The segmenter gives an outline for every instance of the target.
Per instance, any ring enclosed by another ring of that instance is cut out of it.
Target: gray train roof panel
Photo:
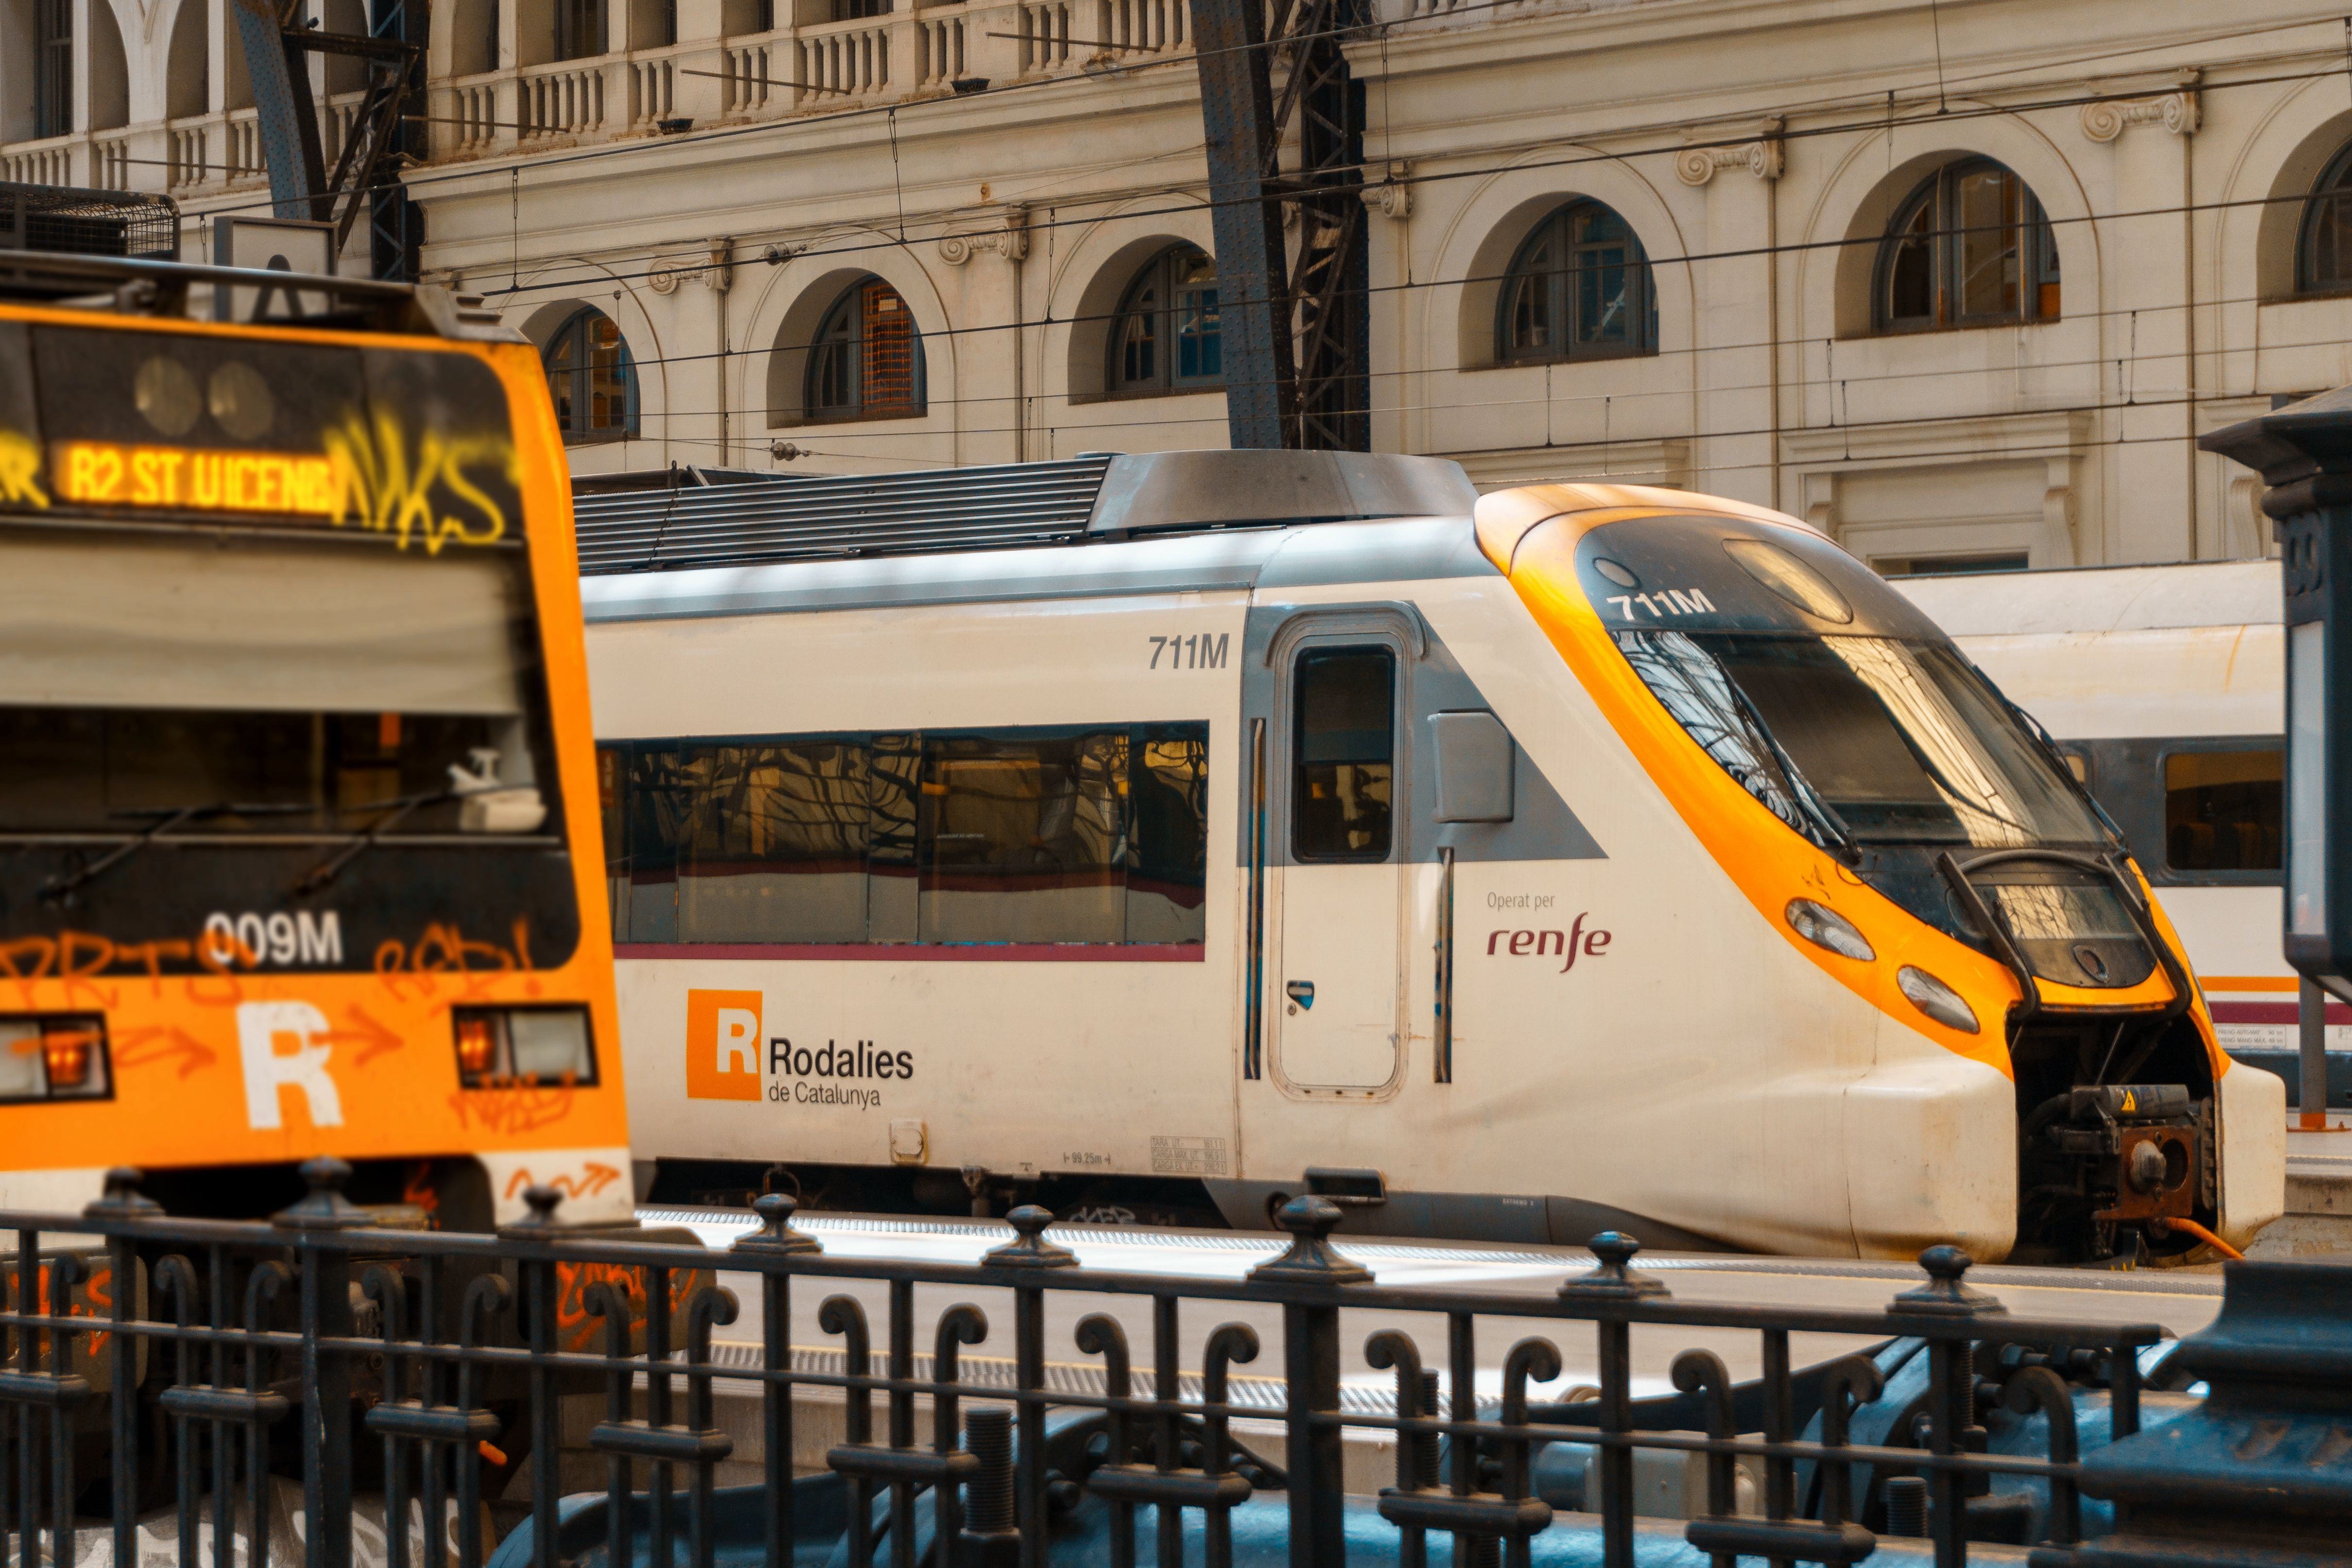
[[[1467,515],[1172,535],[1052,550],[1013,549],[755,565],[583,577],[580,589],[589,622],[1205,591],[1244,592],[1258,589],[1498,575],[1478,549],[1471,520]]]
[[[772,481],[583,495],[574,501],[583,577],[1087,544],[1173,533],[1192,533],[1470,511],[1476,496],[1457,465],[1444,459],[1363,454],[1205,451],[1138,455],[1089,455],[1066,461],[969,467],[887,476],[776,476]]]

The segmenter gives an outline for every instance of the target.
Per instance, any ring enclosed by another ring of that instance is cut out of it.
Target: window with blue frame
[[[1120,302],[1110,340],[1107,387],[1115,395],[1141,395],[1216,389],[1223,386],[1218,286],[1214,260],[1192,246],[1177,246],[1159,254],[1139,272]]]

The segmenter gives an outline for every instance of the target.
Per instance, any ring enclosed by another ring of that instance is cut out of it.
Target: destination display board
[[[522,538],[522,518],[509,416],[497,375],[471,356],[176,333],[0,323],[0,513],[71,512],[244,520],[369,531],[434,555],[448,545],[493,545]]]

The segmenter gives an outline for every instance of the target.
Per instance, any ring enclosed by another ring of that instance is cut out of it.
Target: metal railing
[[[1706,1507],[1671,1544],[1784,1562],[1853,1563],[1880,1545],[1865,1524],[1924,1506],[1915,1551],[1953,1566],[1967,1562],[1973,1498],[1997,1479],[2044,1489],[2036,1533],[2063,1563],[2081,1528],[2075,1487],[2105,1464],[2113,1496],[2164,1471],[2132,1458],[2141,1416],[2140,1354],[2160,1328],[2018,1318],[1961,1280],[1969,1260],[1949,1247],[1923,1255],[1929,1279],[1877,1311],[1695,1303],[1633,1269],[1629,1239],[1596,1238],[1597,1267],[1541,1295],[1381,1286],[1328,1240],[1341,1211],[1319,1197],[1284,1208],[1289,1251],[1235,1281],[1081,1269],[1034,1207],[1010,1216],[1014,1237],[974,1264],[837,1258],[793,1228],[790,1198],[760,1198],[761,1227],[726,1251],[562,1228],[554,1190],[532,1188],[530,1218],[492,1237],[375,1228],[340,1195],[347,1167],[312,1161],[310,1196],[267,1224],[172,1219],[142,1197],[128,1170],[81,1216],[0,1213],[17,1243],[0,1313],[0,1544],[26,1563],[78,1562],[84,1532],[112,1533],[113,1563],[135,1563],[142,1502],[192,1565],[230,1498],[265,1520],[271,1468],[299,1471],[305,1568],[349,1568],[358,1474],[369,1474],[390,1563],[484,1563],[486,1474],[529,1452],[529,1535],[507,1541],[501,1561],[560,1568],[598,1531],[609,1563],[633,1563],[639,1531],[654,1562],[711,1565],[722,1533],[737,1554],[783,1565],[812,1537],[841,1540],[850,1563],[914,1567],[919,1532],[956,1545],[958,1563],[1134,1563],[1138,1509],[1154,1510],[1159,1564],[1177,1568],[1188,1549],[1221,1568],[1275,1542],[1298,1568],[1379,1559],[1421,1568],[1432,1532],[1453,1536],[1453,1562],[1527,1563],[1547,1531],[1584,1531],[1591,1562],[1628,1568],[1661,1527],[1636,1516],[1633,1466],[1640,1452],[1704,1456]],[[2344,1468],[2352,1365],[2342,1343],[2352,1269],[2292,1273],[2307,1361],[2260,1374],[2296,1387],[2297,1413],[2228,1408],[2301,1474],[2302,1530],[2329,1485],[2352,1503]],[[1854,1354],[1802,1373],[1791,1367],[1792,1334],[1915,1343],[1910,1428],[1860,1441],[1848,1420],[1882,1394],[1882,1358]],[[1717,1350],[1683,1352],[1666,1417],[1634,1399],[1632,1335],[1664,1329],[1725,1343],[1755,1335],[1763,1377],[1736,1387]],[[1507,1318],[1589,1336],[1598,1396],[1559,1406],[1530,1403],[1566,1363],[1549,1334],[1520,1336],[1502,1357],[1499,1400],[1478,1388],[1480,1326]],[[845,1439],[825,1451],[830,1518],[793,1474],[796,1390],[826,1390],[845,1401]],[[1363,1357],[1395,1379],[1378,1405],[1342,1397],[1342,1312],[1433,1319],[1443,1341],[1426,1347],[1393,1325],[1370,1335]],[[604,1464],[602,1502],[559,1516],[564,1398],[602,1401],[586,1442]],[[734,1448],[714,1403],[730,1391],[756,1406],[763,1484],[721,1498],[715,1477]],[[815,1316],[840,1358],[796,1362],[789,1342],[798,1291],[877,1282],[887,1299],[878,1325],[856,1296],[829,1293]],[[1591,1448],[1581,1512],[1559,1511],[1536,1493],[1531,1459],[1563,1440]],[[1375,1499],[1343,1495],[1342,1437],[1368,1432],[1394,1443],[1396,1480]],[[1279,1310],[1279,1375],[1244,1395],[1233,1369],[1260,1358],[1259,1334],[1236,1321],[1196,1332],[1235,1306]],[[1004,1326],[946,1291],[1010,1296],[1011,1367],[966,1376],[958,1355]],[[2111,1447],[2077,1458],[2074,1388],[2086,1367],[2105,1384]],[[2040,1454],[1981,1451],[1986,1400],[2047,1423]],[[78,1453],[107,1452],[111,1521],[77,1521]],[[1072,1344],[1100,1374],[1080,1381],[1048,1362],[1049,1327],[1076,1315]],[[1117,1299],[1151,1318],[1148,1368],[1135,1364]],[[1250,1453],[1234,1423],[1277,1420],[1280,1457]],[[2207,1357],[2216,1387],[2261,1361],[2224,1343]],[[717,1359],[713,1332],[747,1313],[757,1340]],[[715,1268],[753,1278],[750,1301],[716,1287]],[[2234,1277],[2218,1331],[2251,1317]],[[1756,1476],[1760,1513],[1738,1511],[1740,1469]],[[267,1539],[248,1542],[244,1568],[268,1568]],[[2199,1419],[2174,1412],[2168,1439]],[[2255,1476],[2247,1506],[2270,1509]]]

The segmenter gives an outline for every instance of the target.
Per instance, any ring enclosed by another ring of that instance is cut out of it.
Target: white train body
[[[1565,486],[1478,500],[1445,464],[1220,455],[1117,460],[1074,543],[988,549],[665,569],[584,578],[595,722],[606,765],[621,1002],[635,1147],[670,1189],[778,1180],[868,1194],[900,1177],[930,1200],[1031,1196],[1104,1213],[1199,1193],[1237,1224],[1305,1183],[1362,1199],[1350,1229],[1569,1242],[1613,1225],[1655,1246],[1892,1258],[1944,1240],[1999,1259],[2020,1240],[2020,1089],[2001,1021],[2023,993],[2011,966],[1924,923],[1766,810],[1684,733],[1615,652],[1587,536],[1610,525],[1753,533],[1832,571],[1864,571],[1793,518],[1673,492]],[[2197,1211],[2218,1234],[2242,1240],[2281,1209],[2283,1132],[2276,1078],[2226,1067],[2200,1009],[2184,1003],[2165,1048],[2200,1084],[2183,1126],[2207,1175]],[[2043,985],[2044,999],[2127,1022],[2171,997],[2162,967],[2114,995]],[[1967,1033],[1924,1016],[1896,972],[1933,971],[1984,1029]],[[1867,963],[1798,935],[1795,899],[1866,932]],[[1657,580],[1652,620],[1759,591]],[[1200,523],[1301,516],[1349,519],[1212,529]],[[1266,500],[1321,485],[1348,500]]]
[[[2011,698],[2034,716],[2084,766],[2086,780],[2124,830],[2184,942],[2225,1050],[2289,1053],[2295,1048],[2296,977],[2281,955],[2280,850],[2276,828],[2284,757],[2284,643],[2279,563],[2261,560],[1902,580],[1895,585],[1936,621]],[[2261,792],[2259,806],[2226,825],[2243,845],[2214,844],[2210,834],[2175,835],[2193,822],[2198,799],[2189,762],[2221,757]],[[2352,1048],[2352,1009],[2329,1004],[2330,1049]]]

